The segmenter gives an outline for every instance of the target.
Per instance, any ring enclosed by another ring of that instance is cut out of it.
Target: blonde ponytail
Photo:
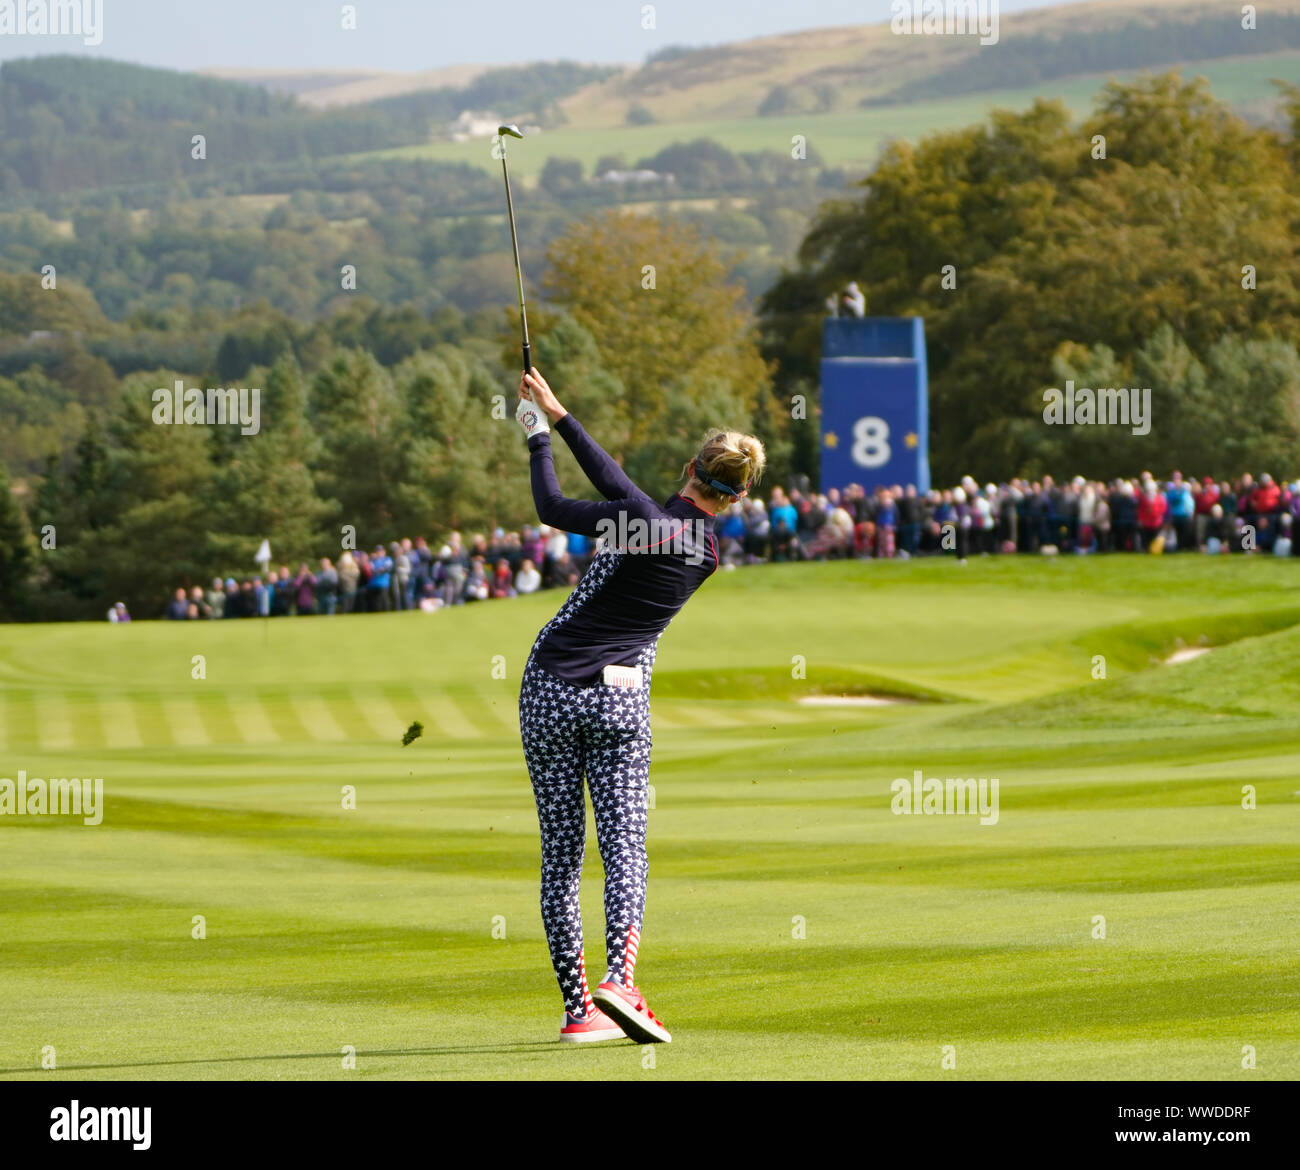
[[[709,481],[714,480],[731,487],[738,493],[758,482],[765,467],[765,451],[762,443],[754,436],[728,430],[713,430],[707,435],[695,459],[684,466],[683,475],[689,478],[690,485],[707,501],[723,506],[733,502],[735,496],[712,487]],[[691,462],[695,464],[695,474],[691,476]]]

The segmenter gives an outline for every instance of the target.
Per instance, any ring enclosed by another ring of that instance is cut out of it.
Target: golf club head
[[[523,133],[518,129],[517,125],[511,124],[498,126],[498,137],[510,136],[519,139],[524,137]]]

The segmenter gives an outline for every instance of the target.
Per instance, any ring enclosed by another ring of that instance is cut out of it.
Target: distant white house
[[[457,118],[447,126],[453,141],[461,142],[490,137],[496,133],[500,120],[496,114],[491,112],[461,111]]]
[[[456,119],[446,127],[453,141],[464,142],[493,137],[502,123],[501,119],[496,113],[489,111],[466,111],[460,113]],[[540,132],[540,127],[533,125],[521,127],[524,135],[532,135]]]
[[[622,185],[655,183],[660,182],[671,184],[675,182],[675,175],[668,173],[662,173],[652,170],[610,170],[600,176],[600,181]]]

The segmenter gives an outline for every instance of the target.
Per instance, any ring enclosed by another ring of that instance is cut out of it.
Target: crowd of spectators
[[[817,494],[774,488],[768,500],[746,498],[718,515],[713,524],[723,566],[789,561],[1044,553],[1264,553],[1281,556],[1300,555],[1291,534],[1300,522],[1300,482],[1278,484],[1269,474],[1245,475],[1234,482],[1187,478],[1177,471],[1163,483],[1148,473],[1107,483],[1079,478],[1058,485],[1051,477],[980,486],[967,476],[957,487],[920,493],[912,485],[864,489],[861,484]],[[164,616],[175,620],[435,609],[575,585],[596,550],[588,537],[536,526],[472,536],[467,546],[456,532],[437,550],[420,537],[326,559],[243,579],[214,579],[210,587],[177,588]],[[129,620],[124,607],[114,607],[109,620]]]
[[[210,587],[177,588],[164,614],[170,620],[382,612],[413,609],[434,610],[442,607],[530,593],[540,589],[575,585],[591,558],[592,542],[585,537],[544,527],[529,527],[518,533],[496,529],[490,538],[476,534],[466,546],[460,533],[452,532],[446,545],[434,551],[424,538],[396,540],[386,548],[377,545],[370,553],[346,551],[336,561],[322,557],[315,568],[302,562],[294,572],[287,565],[242,580],[214,578]]]
[[[1300,517],[1300,481],[1278,485],[1269,474],[1245,475],[1234,482],[1187,478],[1177,471],[1163,483],[1149,473],[1108,483],[1077,478],[1059,485],[1050,477],[981,486],[968,476],[957,487],[920,493],[912,486],[879,487],[869,494],[859,485],[813,497],[774,488],[768,505],[746,499],[717,518],[724,556],[739,564],[760,560],[898,557],[951,553],[962,559],[977,554],[1149,552],[1266,552],[1288,556],[1297,553],[1291,534]]]

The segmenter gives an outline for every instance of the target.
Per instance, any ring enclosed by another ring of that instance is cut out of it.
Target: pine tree
[[[530,510],[528,459],[522,433],[516,422],[517,389],[506,386],[500,376],[480,360],[455,347],[444,346],[431,353],[416,354],[393,372],[404,403],[411,439],[398,495],[403,519],[416,536],[458,529],[474,530],[526,519]]]
[[[338,537],[330,535],[325,521],[337,504],[318,495],[313,467],[322,446],[307,417],[307,383],[293,354],[284,354],[270,370],[252,370],[244,380],[261,390],[260,428],[256,434],[244,435],[237,430],[227,437],[226,458],[213,474],[207,511],[221,520],[212,526],[210,539],[215,571],[230,575],[253,571],[252,557],[262,539],[268,539],[275,559],[296,565],[323,554],[334,555]]]
[[[102,614],[113,601],[124,600],[134,617],[159,617],[171,592],[178,586],[207,585],[212,559],[209,543],[210,519],[205,503],[210,500],[212,428],[206,425],[171,425],[155,423],[152,416],[154,389],[171,387],[178,376],[169,370],[132,375],[123,382],[121,406],[110,422],[110,450],[104,474],[105,489],[99,502],[105,515],[102,526],[73,534],[84,579],[92,572],[98,584],[94,606]]]
[[[402,405],[389,371],[380,366],[371,354],[363,350],[340,350],[312,380],[310,403],[321,443],[315,470],[322,494],[334,501],[333,524],[354,526],[359,543],[372,544],[406,534],[398,532],[396,493],[405,460],[406,437],[402,427]]]
[[[36,556],[36,545],[24,510],[11,484],[7,468],[0,461],[0,622],[21,620],[29,615],[30,592]]]

